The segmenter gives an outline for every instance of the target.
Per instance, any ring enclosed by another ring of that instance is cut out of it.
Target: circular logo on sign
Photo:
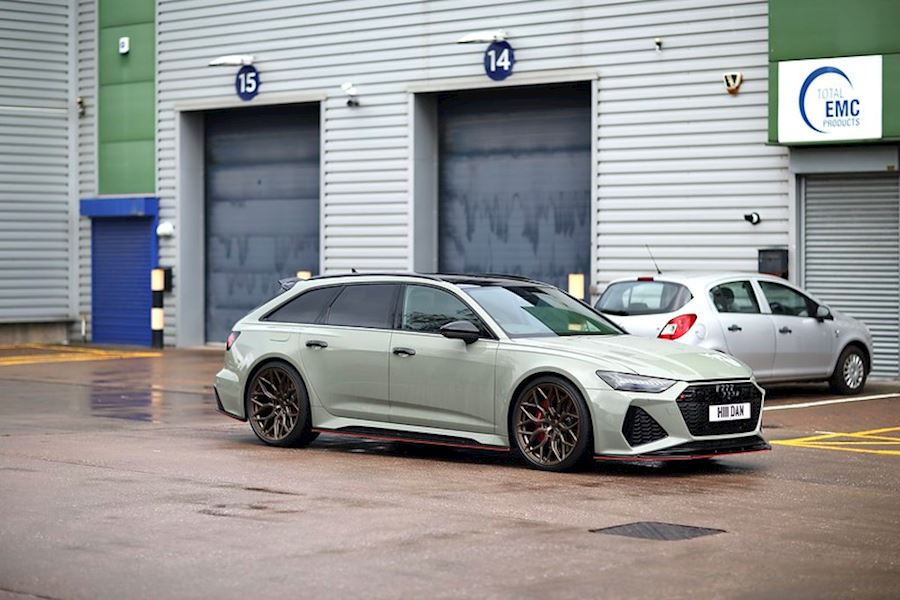
[[[493,80],[498,81],[506,79],[512,72],[515,61],[514,51],[511,45],[505,41],[494,41],[487,48],[484,55],[484,66],[486,74]]]
[[[804,80],[799,93],[799,109],[801,117],[807,126],[816,132],[825,133],[842,128],[860,126],[860,101],[854,92],[852,83],[849,78],[842,70],[832,66],[825,66],[814,70]],[[818,80],[817,86],[811,90],[812,84]]]
[[[259,72],[253,65],[244,65],[239,70],[236,76],[235,83],[235,87],[237,94],[241,100],[248,101],[253,99],[258,93],[260,83]]]

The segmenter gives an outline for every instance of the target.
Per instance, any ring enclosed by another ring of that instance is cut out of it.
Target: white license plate
[[[727,421],[749,419],[751,415],[750,403],[738,403],[734,404],[709,405],[709,422]]]

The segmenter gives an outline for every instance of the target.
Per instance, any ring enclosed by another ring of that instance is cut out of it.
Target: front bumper
[[[661,394],[646,394],[616,391],[608,388],[588,390],[594,428],[594,454],[598,459],[615,460],[681,460],[710,457],[736,453],[769,450],[768,446],[761,436],[761,419],[765,393],[753,380],[680,382]],[[747,420],[709,421],[709,406],[750,402],[750,416]]]

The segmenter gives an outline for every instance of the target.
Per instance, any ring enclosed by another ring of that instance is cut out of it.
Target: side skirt
[[[356,426],[349,426],[336,429],[318,428],[312,428],[315,432],[359,438],[396,442],[408,442],[429,445],[502,452],[508,452],[509,448],[505,447],[483,444],[469,438],[385,429]]]

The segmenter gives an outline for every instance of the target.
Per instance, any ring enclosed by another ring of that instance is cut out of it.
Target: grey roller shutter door
[[[581,273],[590,281],[590,198],[591,116],[589,87],[583,83],[567,85],[449,93],[439,97],[439,267],[442,272],[473,273],[509,273],[533,277],[566,288],[569,273]]]
[[[803,183],[804,203],[804,283],[807,290],[839,310],[866,323],[874,337],[873,375],[895,377],[900,373],[898,338],[900,334],[900,224],[900,183],[895,175],[862,176],[858,175],[806,176]]]
[[[277,280],[302,270],[319,274],[319,106],[315,104],[280,107],[260,107],[215,111],[206,114],[206,340],[212,342],[224,341],[234,322],[278,292]]]

